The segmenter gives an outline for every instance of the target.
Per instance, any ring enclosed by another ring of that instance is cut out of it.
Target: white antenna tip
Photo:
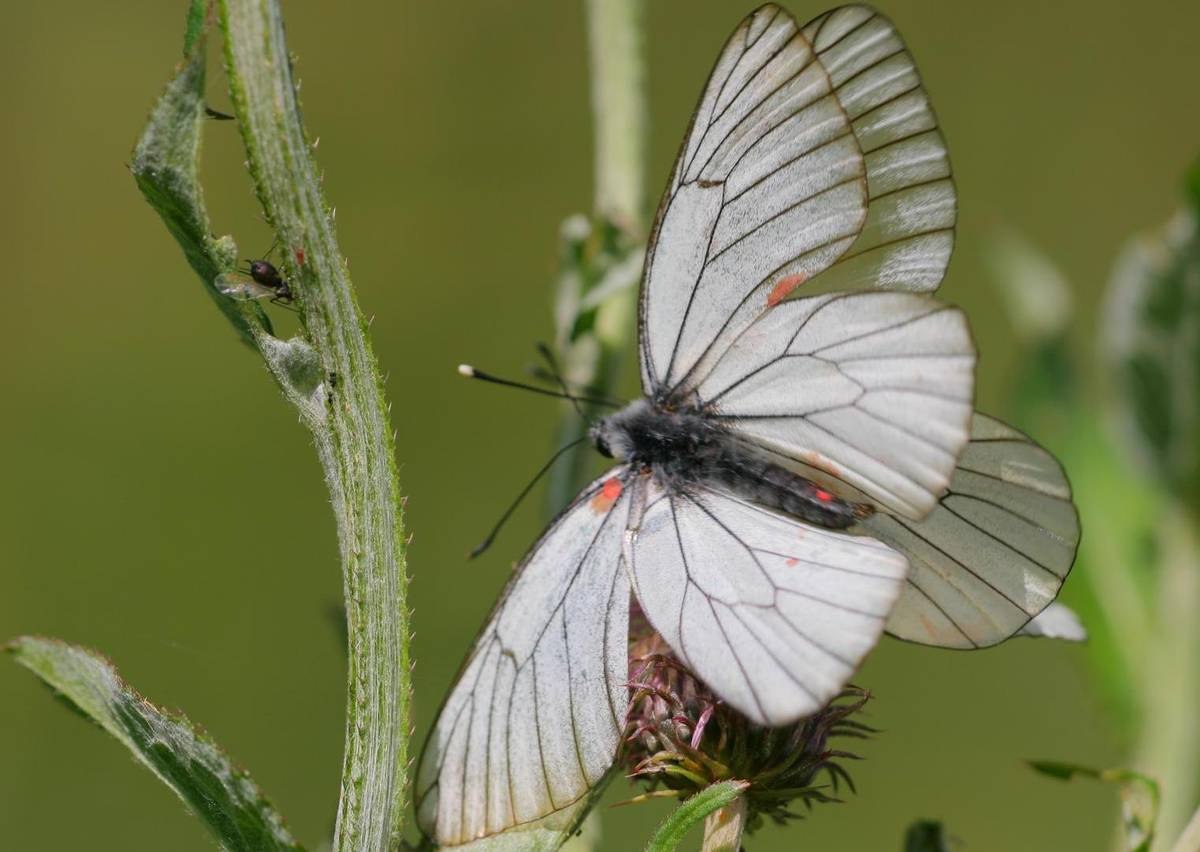
[[[457,372],[461,375],[467,377],[474,377],[475,373],[475,369],[471,366],[467,364],[460,364],[457,369]]]

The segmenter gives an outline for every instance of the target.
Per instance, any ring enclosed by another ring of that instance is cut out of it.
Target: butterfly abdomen
[[[649,469],[663,486],[671,490],[685,490],[692,485],[704,485],[726,491],[809,523],[829,529],[845,529],[864,517],[866,507],[844,500],[813,482],[777,464],[737,439],[726,430],[698,411],[686,408],[668,409],[658,407],[646,400],[639,400],[599,424],[595,434],[614,455],[644,469]]]
[[[812,524],[830,529],[846,529],[863,517],[863,507],[844,500],[813,482],[731,442],[730,456],[707,473],[706,484],[717,485],[759,504],[782,512]]]

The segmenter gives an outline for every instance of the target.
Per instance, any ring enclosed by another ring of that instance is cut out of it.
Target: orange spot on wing
[[[785,299],[797,288],[803,284],[808,280],[808,276],[802,272],[779,279],[767,297],[767,305],[770,309],[776,306]]]
[[[612,477],[604,482],[599,490],[590,501],[591,508],[598,513],[607,512],[622,493],[623,485],[617,477]]]

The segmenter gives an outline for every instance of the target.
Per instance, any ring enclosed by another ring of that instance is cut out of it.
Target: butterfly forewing
[[[627,660],[629,581],[620,556],[630,501],[620,483],[625,471],[619,467],[584,490],[530,551],[478,639],[441,712],[421,759],[415,790],[420,829],[443,846],[455,846],[512,829],[521,830],[536,826],[567,831],[593,788],[612,766],[627,709]]]
[[[963,313],[928,297],[904,293],[850,293],[783,301],[750,326],[711,368],[694,391],[698,401],[713,417],[784,464],[815,468],[887,510],[918,520],[931,510],[945,489],[967,438],[972,409],[975,352]]]
[[[815,528],[725,493],[699,487],[681,491],[666,491],[645,475],[636,487],[643,489],[645,510],[633,515],[625,552],[638,598],[649,621],[690,669],[725,700],[759,724],[783,725],[815,711],[836,695],[881,634],[888,613],[901,589],[906,567],[904,557],[875,540]]]
[[[935,290],[951,253],[955,203],[945,148],[908,53],[890,22],[865,6],[842,7],[799,27],[787,12],[769,4],[746,19],[729,40],[705,88],[658,214],[642,286],[640,352],[644,388],[649,396],[667,397],[680,389],[701,364],[718,356],[769,306],[798,288]]]
[[[865,224],[850,249],[806,289],[812,291],[879,289],[930,292],[939,286],[951,256],[956,215],[956,198],[946,146],[912,58],[891,22],[874,10],[864,6],[846,6],[821,16],[803,28],[819,50],[864,158],[867,180],[868,212]]]
[[[1023,434],[988,416],[975,414],[970,442],[963,452],[946,496],[929,516],[920,522],[878,515],[863,522],[867,532],[907,555],[911,566],[906,586],[887,624],[888,632],[901,638],[932,645],[967,648],[992,645],[1013,635],[1054,600],[1071,567],[1079,539],[1079,524],[1066,476],[1053,457]]]

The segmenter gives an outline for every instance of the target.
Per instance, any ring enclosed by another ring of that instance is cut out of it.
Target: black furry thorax
[[[659,406],[643,398],[593,425],[588,435],[600,453],[626,462],[634,469],[650,472],[664,489],[678,492],[701,486],[727,492],[816,525],[832,529],[844,529],[871,512],[869,506],[845,501],[772,458],[769,453],[738,437],[737,433],[697,408]]]

